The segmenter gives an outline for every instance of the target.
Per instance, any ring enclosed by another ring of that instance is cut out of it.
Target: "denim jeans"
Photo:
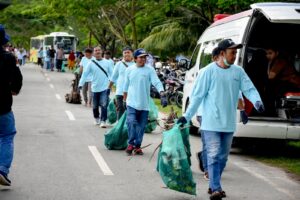
[[[105,90],[101,92],[94,92],[93,95],[93,114],[95,119],[100,118],[101,121],[106,121],[107,119],[107,110],[109,99],[109,90]],[[99,111],[99,107],[101,107],[101,115],[100,117]]]
[[[128,130],[128,144],[132,145],[138,148],[140,147],[142,143],[143,137],[148,120],[148,115],[149,111],[141,110],[137,110],[129,106],[127,106],[127,119],[126,119]]]
[[[14,137],[16,133],[15,124],[15,122],[13,112],[9,112],[9,113],[2,115],[0,115],[0,171],[5,172],[3,173],[8,174],[10,169],[13,158],[14,146]]]
[[[118,121],[122,116],[125,111],[125,108],[123,100],[123,96],[121,95],[116,95],[117,107],[116,105],[117,117]]]
[[[232,142],[233,136],[233,132],[219,132],[202,130],[202,134],[204,137],[207,153],[207,160],[209,179],[209,186],[212,190],[213,192],[216,191],[222,191],[221,183],[221,179],[222,173],[226,165]]]

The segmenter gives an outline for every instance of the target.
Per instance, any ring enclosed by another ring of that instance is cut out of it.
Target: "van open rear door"
[[[252,9],[256,9],[261,11],[271,23],[287,23],[300,24],[300,3],[258,3],[256,4],[252,4],[251,7]]]

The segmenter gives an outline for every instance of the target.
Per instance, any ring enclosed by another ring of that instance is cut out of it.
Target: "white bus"
[[[56,51],[61,47],[63,48],[65,56],[65,58],[68,58],[69,53],[73,50],[75,53],[78,42],[78,38],[74,35],[71,35],[65,32],[53,32],[48,35],[42,35],[34,37],[31,38],[30,49],[30,61],[36,63],[37,61],[37,54],[38,50],[42,47],[44,52],[45,51],[52,46],[55,50]]]

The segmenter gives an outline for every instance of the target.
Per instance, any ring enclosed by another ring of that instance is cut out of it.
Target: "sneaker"
[[[203,173],[204,171],[204,170],[202,158],[202,151],[201,151],[197,153],[196,156],[197,159],[199,163],[199,168]]]
[[[95,125],[99,125],[100,123],[100,119],[99,118],[95,118],[95,122],[94,123]]]
[[[224,191],[219,192],[221,193],[221,197],[224,198],[226,198],[226,192]],[[213,193],[211,188],[208,188],[208,194],[212,195],[212,193]]]
[[[222,200],[222,196],[221,192],[217,191],[216,191],[212,193],[210,197],[210,200]]]
[[[134,149],[134,146],[129,144],[125,151],[127,151],[125,152],[129,155],[131,155]]]
[[[108,126],[107,122],[103,121],[101,121],[100,126],[102,128],[107,128]]]
[[[6,174],[4,172],[0,171],[0,185],[7,186],[11,186],[11,182],[8,178]]]
[[[209,181],[209,177],[208,172],[205,172],[204,175],[204,179],[207,181]]]
[[[135,154],[138,155],[143,155],[144,154],[141,148],[135,148],[134,151]]]

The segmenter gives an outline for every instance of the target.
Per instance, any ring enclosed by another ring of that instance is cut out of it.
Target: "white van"
[[[300,57],[300,3],[258,3],[251,5],[251,10],[239,13],[222,19],[215,22],[209,27],[205,31],[201,36],[193,53],[190,64],[187,66],[188,70],[185,78],[184,93],[182,109],[183,113],[185,112],[189,103],[189,96],[193,87],[194,82],[200,69],[204,67],[211,62],[211,53],[213,49],[221,40],[230,38],[236,43],[243,43],[243,48],[238,50],[236,62],[235,64],[243,67],[258,90],[262,98],[265,94],[263,88],[265,83],[264,77],[267,73],[268,64],[266,60],[264,48],[269,44],[276,45],[285,51],[290,57],[294,63],[296,70],[300,73],[299,69]],[[240,121],[239,111],[237,111],[237,130],[234,137],[257,138],[284,139],[300,140],[300,93],[292,93],[279,100],[282,102],[276,106],[276,116],[268,116],[260,115],[253,111],[249,116],[249,121],[247,125],[243,125]],[[195,116],[192,120],[193,125],[199,127]]]

